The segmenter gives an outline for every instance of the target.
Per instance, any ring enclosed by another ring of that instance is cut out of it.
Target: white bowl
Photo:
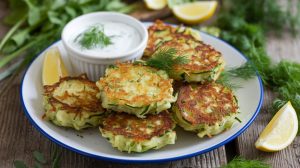
[[[80,16],[70,21],[64,28],[62,34],[62,41],[65,48],[71,61],[73,69],[76,74],[87,73],[88,77],[92,80],[97,80],[105,74],[105,70],[108,66],[116,63],[117,62],[123,62],[127,61],[131,62],[141,58],[144,50],[146,48],[148,37],[148,33],[145,27],[141,22],[136,19],[132,17],[127,15],[114,12],[94,12],[96,13],[91,13]],[[78,32],[83,32],[87,26],[92,25],[98,24],[106,21],[117,22],[121,23],[126,24],[136,29],[140,35],[141,39],[141,43],[140,43],[135,47],[133,49],[121,54],[117,55],[101,55],[88,53],[71,46],[70,37],[74,37],[74,34],[78,34]]]

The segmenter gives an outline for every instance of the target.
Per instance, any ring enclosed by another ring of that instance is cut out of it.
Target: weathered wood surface
[[[61,168],[107,167],[111,168],[116,167],[134,167],[138,168],[143,167],[161,167],[178,168],[182,167],[189,168],[195,168],[218,167],[227,163],[228,158],[232,158],[232,155],[241,155],[247,158],[260,158],[264,159],[274,167],[300,167],[300,138],[297,138],[289,148],[277,153],[270,154],[257,151],[254,147],[254,143],[262,129],[264,128],[273,115],[269,111],[274,96],[271,91],[266,91],[265,96],[264,104],[260,114],[250,128],[226,148],[226,152],[224,146],[205,154],[195,157],[183,160],[165,163],[153,164],[124,164],[114,163],[97,160],[83,156],[62,148],[62,157]],[[20,82],[24,72],[16,74],[0,83],[0,121],[1,125],[0,132],[0,168],[13,167],[13,160],[22,160],[33,167],[34,161],[32,154],[36,150],[46,154],[46,158],[50,158],[53,147],[58,146],[39,133],[29,122],[22,110],[19,94]],[[278,39],[272,36],[268,37],[268,51],[273,57],[274,61],[278,61],[281,57],[300,61],[300,38],[295,39],[288,35],[284,35],[282,39]],[[142,20],[149,21],[158,18],[170,20],[169,15],[171,11],[166,10],[162,13],[152,12],[141,13],[135,12],[134,16]],[[0,21],[7,11],[7,7],[4,1],[0,1]],[[0,38],[4,35],[7,30],[7,28],[0,24]]]
[[[254,122],[242,135],[238,137],[236,141],[237,145],[237,152],[243,156],[249,159],[260,158],[273,165],[274,168],[285,168],[289,167],[293,168],[300,167],[300,137],[298,136],[293,143],[288,148],[276,153],[268,153],[259,151],[255,149],[254,144],[258,137],[258,136],[272,118],[272,101],[275,96],[269,89],[265,90],[264,103],[262,109],[260,113]],[[300,37],[293,38],[290,34],[286,33],[280,38],[271,35],[268,39],[267,45],[268,51],[275,63],[282,59],[287,59],[295,61],[300,62]]]

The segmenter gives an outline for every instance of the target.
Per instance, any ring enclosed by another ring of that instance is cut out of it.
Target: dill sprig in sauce
[[[82,33],[77,36],[74,41],[80,44],[80,46],[84,49],[88,49],[99,48],[97,47],[103,48],[112,44],[113,44],[111,40],[111,36],[109,36],[105,35],[103,25],[94,25],[96,26],[92,26]]]

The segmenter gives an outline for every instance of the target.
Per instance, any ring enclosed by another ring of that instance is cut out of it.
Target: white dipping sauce
[[[102,56],[104,57],[118,55],[128,52],[133,49],[137,47],[141,42],[142,39],[140,34],[135,28],[123,23],[117,22],[106,21],[104,22],[100,22],[96,24],[92,25],[87,25],[84,30],[83,30],[77,34],[70,38],[70,42],[74,48],[75,48],[87,54],[94,55],[96,55],[100,57]],[[97,47],[89,49],[84,49],[79,43],[74,40],[79,35],[87,30],[92,26],[96,26],[99,25],[103,26],[104,30],[104,34],[109,37],[110,37],[112,44],[102,47]]]

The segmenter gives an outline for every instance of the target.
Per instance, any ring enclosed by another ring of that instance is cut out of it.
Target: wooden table
[[[168,167],[173,168],[182,167],[189,168],[219,167],[227,163],[236,155],[240,155],[248,159],[260,158],[275,167],[279,167],[283,168],[290,167],[300,167],[300,137],[297,137],[293,143],[286,149],[276,153],[266,153],[258,151],[254,148],[254,144],[259,134],[272,117],[271,108],[272,101],[275,96],[272,92],[267,89],[265,91],[264,103],[259,115],[252,125],[242,134],[237,138],[228,144],[205,154],[183,160],[156,164],[122,164],[109,162],[98,160],[83,156],[68,150],[62,148],[61,163],[61,168],[108,167],[112,168],[117,167],[152,167]],[[0,168],[13,167],[13,160],[22,160],[29,165],[34,165],[34,160],[32,154],[35,150],[41,151],[49,160],[52,147],[57,145],[52,142],[45,137],[34,128],[24,114],[20,102],[20,84],[24,71],[23,73],[15,74],[8,78],[0,82],[0,121],[1,125],[0,130]],[[269,53],[275,62],[285,58],[300,62],[300,37],[294,38],[285,32],[282,38],[277,38],[269,34],[267,44]],[[145,14],[136,13],[135,16],[143,20],[152,20],[157,18],[156,12]],[[4,1],[0,1],[0,19],[7,13],[7,6]],[[4,35],[7,30],[7,28],[0,24],[0,38]],[[170,11],[166,10],[159,17],[169,16]]]

